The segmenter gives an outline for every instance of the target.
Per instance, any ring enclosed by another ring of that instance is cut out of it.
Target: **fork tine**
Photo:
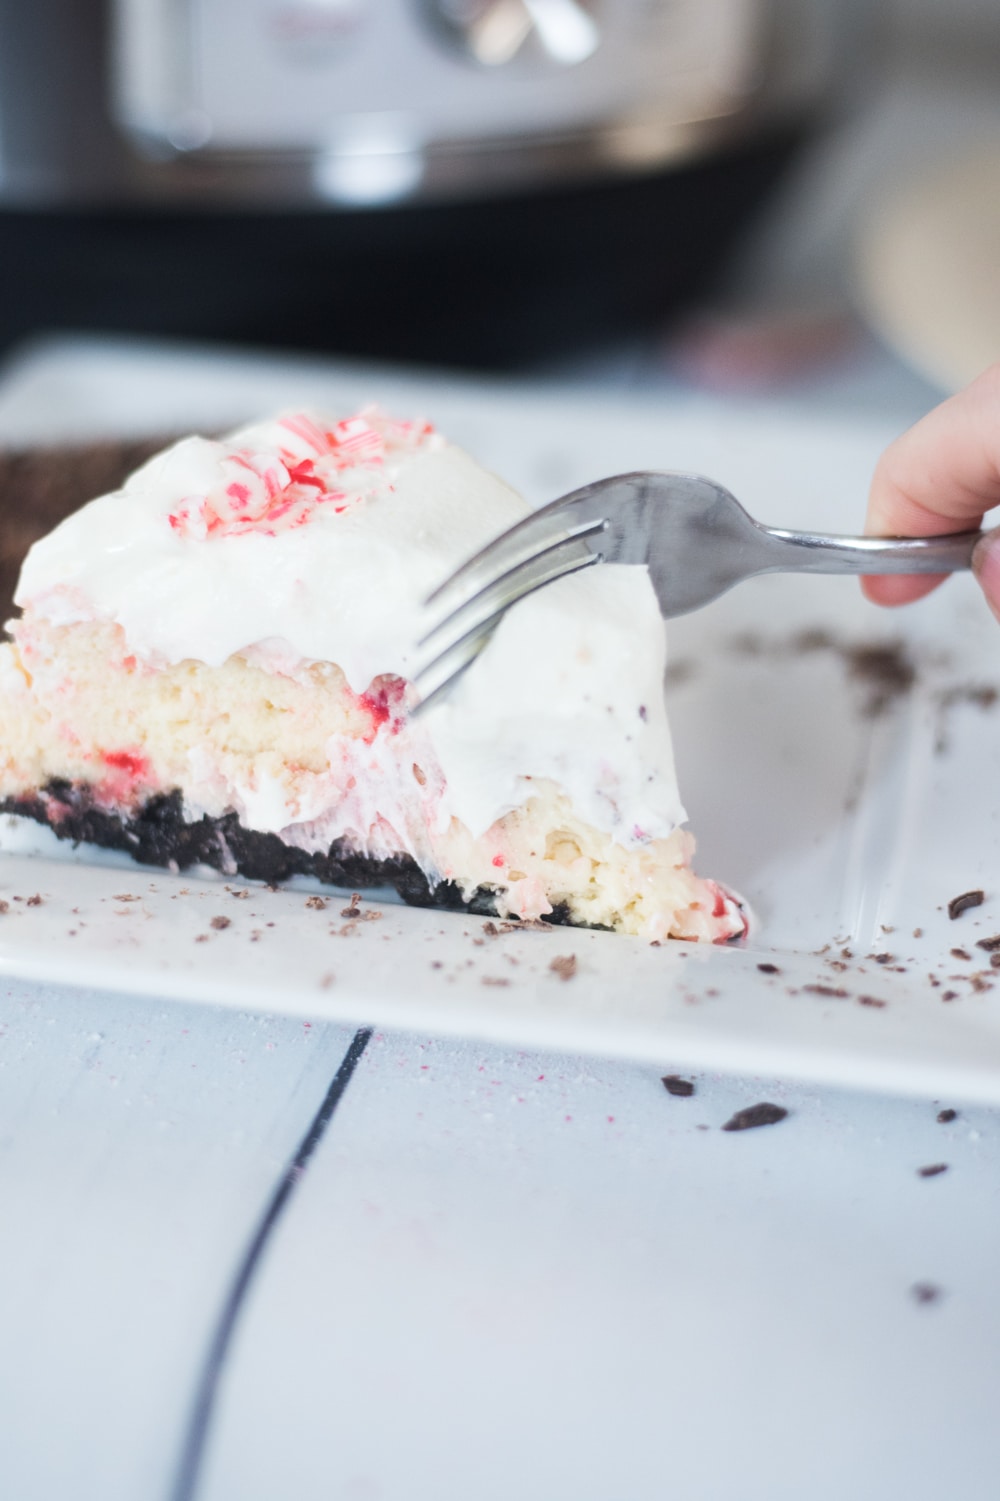
[[[417,644],[422,647],[449,627],[458,627],[463,635],[476,626],[465,627],[463,623],[480,615],[482,624],[498,616],[525,595],[561,576],[566,572],[599,560],[600,555],[588,552],[583,555],[583,537],[603,529],[599,524],[593,524],[560,539],[490,579],[432,626]],[[567,548],[572,548],[571,558],[581,560],[568,569],[563,554]]]
[[[486,563],[492,571],[496,568],[509,570],[540,552],[547,551],[554,541],[564,540],[568,537],[590,535],[605,526],[604,507],[599,504],[606,482],[598,481],[572,492],[531,513],[494,539],[462,564],[427,597],[425,604],[429,606],[469,579]],[[596,513],[576,527],[567,527],[568,513],[580,508],[586,501],[597,501]]]
[[[552,557],[566,542],[576,540],[569,539],[548,549],[545,555],[551,562],[540,574],[530,566],[537,558],[509,571],[501,580],[489,585],[458,609],[424,638],[423,645],[447,624],[459,622],[494,591],[498,582],[511,583],[515,590],[451,640],[427,663],[413,675],[412,681],[422,693],[414,713],[419,714],[465,672],[482,650],[502,617],[513,604],[560,578],[568,576],[600,562],[598,553],[558,561]],[[455,663],[440,681],[434,682],[436,673],[455,653],[459,654]]]

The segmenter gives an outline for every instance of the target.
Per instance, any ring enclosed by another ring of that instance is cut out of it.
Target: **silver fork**
[[[502,534],[459,567],[425,601],[438,618],[418,644],[429,656],[413,677],[420,694],[419,712],[448,688],[475,661],[504,613],[521,599],[560,578],[604,562],[647,565],[664,619],[681,615],[712,601],[745,578],[774,571],[837,574],[944,574],[968,568],[980,531],[921,538],[848,537],[768,528],[753,520],[730,492],[712,480],[691,473],[639,472],[607,478],[572,492],[538,510]]]

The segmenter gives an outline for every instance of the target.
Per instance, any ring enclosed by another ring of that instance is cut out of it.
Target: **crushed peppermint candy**
[[[216,472],[217,482],[205,492],[185,496],[167,517],[171,528],[184,539],[198,541],[256,533],[271,536],[300,527],[314,519],[323,510],[340,515],[392,488],[386,461],[419,448],[435,435],[428,422],[392,420],[373,407],[326,427],[307,413],[292,413],[253,427],[251,443],[249,431],[227,442],[198,439],[201,455]]]

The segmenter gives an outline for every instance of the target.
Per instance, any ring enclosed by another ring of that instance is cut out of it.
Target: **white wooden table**
[[[691,1501],[993,1500],[1000,1460],[1000,1112],[972,1107],[939,1124],[946,1101],[905,1101],[789,1086],[777,1079],[698,1077],[693,1098],[668,1095],[658,1069],[453,1043],[339,1026],[9,981],[0,988],[0,1494],[22,1501],[478,1501],[639,1501],[673,1495]],[[0,391],[0,430],[28,432],[34,371]],[[779,1125],[738,1134],[719,1130],[735,1110],[763,1099],[790,1111]],[[67,399],[64,430],[86,431],[94,416]],[[925,1179],[917,1169],[944,1161],[949,1171]]]

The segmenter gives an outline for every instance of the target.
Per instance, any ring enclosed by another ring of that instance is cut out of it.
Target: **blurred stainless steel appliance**
[[[37,321],[154,329],[490,362],[560,342],[555,324],[590,334],[615,326],[610,303],[633,308],[624,323],[664,309],[714,264],[799,137],[834,98],[859,34],[856,0],[194,0],[1,0],[0,16],[0,204],[3,234],[23,287],[14,307],[0,305],[0,337],[8,340]],[[544,312],[533,277],[559,305],[580,282],[572,267],[589,259],[596,272],[589,307]],[[450,335],[404,310],[421,290],[449,306]],[[542,317],[508,315],[508,337],[487,328],[486,303],[505,305],[512,291]],[[311,287],[314,327],[307,327],[294,285]],[[610,276],[633,278],[629,295],[596,291]],[[638,240],[660,279],[639,274]],[[585,227],[609,218],[591,244],[579,243]],[[564,274],[545,273],[543,259],[563,257]],[[676,194],[674,214],[659,211]]]

